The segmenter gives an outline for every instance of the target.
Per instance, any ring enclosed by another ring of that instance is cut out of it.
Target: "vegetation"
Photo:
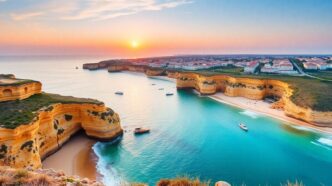
[[[160,186],[209,186],[210,184],[210,182],[208,181],[202,181],[197,178],[191,179],[193,178],[185,177],[177,177],[179,178],[171,179],[162,179],[155,185]]]
[[[221,75],[229,75],[234,77],[238,77],[260,79],[273,79],[282,81],[288,83],[294,91],[292,97],[291,95],[291,100],[296,104],[303,107],[308,108],[308,107],[318,111],[332,111],[332,98],[331,94],[332,90],[332,81],[327,81],[319,80],[314,78],[303,76],[294,76],[271,74],[258,74],[260,75],[252,74],[246,74],[242,73],[238,74],[228,74],[210,71],[197,71],[194,73],[198,73],[206,76]],[[329,71],[324,74],[326,79],[326,77],[332,77],[332,71]]]
[[[0,74],[0,85],[4,86],[9,85],[14,86],[21,85],[27,83],[34,82],[38,82],[38,81],[23,79],[16,79],[14,75],[10,74]],[[8,83],[4,83],[6,82],[1,81],[1,79],[10,79],[15,80],[15,81]]]
[[[315,72],[311,72],[307,74],[309,74],[316,77],[328,80],[331,80],[332,82],[332,71],[317,71]]]
[[[57,172],[51,169],[41,169],[35,170],[19,169],[15,169],[8,167],[0,167],[0,186],[20,186],[18,185],[26,186],[45,186],[64,185],[62,186],[69,185],[77,185],[75,186],[84,185],[91,185],[102,186],[103,184],[87,179],[82,179],[77,177],[73,178],[67,176],[62,172]]]
[[[2,102],[0,102],[0,127],[6,128],[13,129],[17,127],[22,124],[29,124],[37,115],[37,111],[45,107],[45,111],[52,110],[53,109],[48,109],[50,105],[58,103],[68,104],[73,103],[78,103],[82,104],[84,103],[103,104],[102,102],[95,100],[91,99],[77,98],[69,96],[63,96],[55,94],[42,93],[40,94],[34,95],[27,99],[21,100]]]

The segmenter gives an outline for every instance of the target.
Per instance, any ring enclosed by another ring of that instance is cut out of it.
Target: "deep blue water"
[[[75,68],[83,63],[98,61],[94,58],[59,58],[50,60],[46,58],[28,59],[15,58],[15,59],[0,58],[0,73],[13,73],[20,77],[42,80],[44,91],[82,97],[90,97],[104,101],[106,105],[114,109],[120,116],[122,125],[126,132],[121,140],[117,144],[107,143],[98,143],[93,147],[99,157],[98,168],[104,176],[104,182],[111,185],[124,181],[135,182],[144,182],[152,185],[161,178],[170,178],[183,175],[197,176],[204,180],[211,180],[212,183],[219,180],[224,180],[238,186],[243,183],[247,185],[279,185],[286,182],[298,180],[307,185],[332,185],[332,136],[301,127],[295,126],[251,111],[235,108],[215,101],[207,97],[199,97],[191,91],[177,91],[173,82],[146,77],[142,74],[134,73],[107,73],[107,71],[85,71],[81,69],[77,70]],[[134,136],[131,131],[136,127],[146,127],[151,129],[151,133],[140,136]],[[237,127],[240,121],[246,123],[249,128],[248,134]],[[118,96],[113,93],[119,90],[124,91],[124,96]],[[173,92],[174,96],[165,96],[165,92]],[[165,90],[158,90],[158,88],[165,88]]]

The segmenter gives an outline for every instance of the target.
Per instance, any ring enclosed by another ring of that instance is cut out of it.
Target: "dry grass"
[[[179,178],[171,179],[162,179],[155,185],[160,186],[209,186],[210,184],[210,182],[208,181],[202,181],[197,178],[191,179],[193,178],[185,177],[177,177]]]
[[[17,169],[17,170],[9,168],[1,167],[0,172],[1,176],[0,177],[0,185],[3,186],[21,185],[22,186],[51,186],[56,185],[52,178],[47,175],[41,174],[36,174],[24,169]]]

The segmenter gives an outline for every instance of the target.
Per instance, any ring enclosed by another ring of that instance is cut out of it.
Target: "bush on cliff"
[[[162,179],[155,185],[160,186],[209,186],[210,184],[210,182],[208,181],[202,181],[197,178],[191,179],[193,178],[185,177],[177,177],[179,178],[171,179]]]

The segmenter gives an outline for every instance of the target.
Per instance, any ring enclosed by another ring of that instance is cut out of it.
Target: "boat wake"
[[[259,118],[261,115],[259,113],[248,110],[245,110],[239,113],[250,117],[254,119]]]

